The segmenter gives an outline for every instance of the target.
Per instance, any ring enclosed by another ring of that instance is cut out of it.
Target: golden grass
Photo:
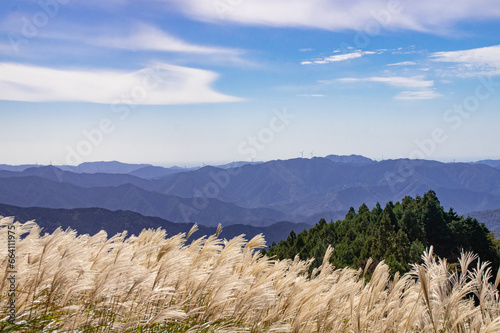
[[[264,238],[258,235],[249,241],[240,236],[227,241],[214,236],[194,240],[190,245],[186,245],[186,234],[180,234],[167,238],[164,230],[144,230],[140,235],[127,238],[122,233],[109,238],[104,231],[93,236],[85,235],[77,236],[76,232],[57,230],[51,234],[40,235],[40,228],[34,223],[15,223],[17,235],[28,233],[23,239],[18,239],[16,248],[17,288],[16,326],[7,323],[7,226],[13,223],[12,218],[0,218],[0,244],[6,248],[0,250],[0,331],[39,332],[264,332],[500,332],[499,273],[494,283],[490,282],[492,273],[487,263],[479,263],[473,268],[469,267],[476,258],[471,254],[462,254],[459,271],[450,272],[446,261],[433,257],[431,249],[423,254],[424,265],[414,265],[410,273],[390,279],[388,267],[382,262],[378,264],[369,282],[364,281],[363,270],[356,271],[350,268],[336,269],[329,264],[330,248],[320,268],[308,275],[310,261],[294,260],[277,261],[261,255],[256,249],[265,246]]]

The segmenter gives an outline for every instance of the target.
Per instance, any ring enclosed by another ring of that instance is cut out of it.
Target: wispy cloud
[[[348,29],[363,30],[368,22],[380,23],[381,28],[392,29],[407,29],[437,33],[445,31],[458,22],[500,18],[500,9],[497,0],[483,0],[480,6],[475,2],[468,0],[455,0],[452,4],[448,1],[423,0],[412,3],[382,0],[362,0],[340,1],[311,0],[307,1],[299,0],[261,0],[226,2],[221,0],[222,5],[216,6],[218,2],[202,0],[163,0],[192,18],[204,21],[227,21],[247,25],[256,25],[292,27],[311,27],[338,31]]]
[[[173,36],[157,28],[147,25],[139,25],[132,34],[125,36],[110,36],[93,38],[90,42],[100,46],[136,50],[160,51],[173,52],[178,52],[204,54],[239,54],[244,53],[240,50],[218,47],[205,46],[193,44]]]
[[[435,91],[436,90],[430,89],[425,89],[427,90],[413,91],[404,91],[395,96],[394,95],[394,99],[403,100],[426,100],[433,99],[443,96]]]
[[[413,61],[403,61],[405,62],[401,62],[390,64],[385,65],[387,66],[409,66],[416,65],[417,63]]]
[[[301,62],[302,65],[317,64],[327,64],[327,63],[343,61],[353,59],[359,58],[367,54],[374,54],[377,52],[369,51],[365,51],[357,50],[357,51],[350,53],[338,54],[318,59],[309,61],[305,61]]]
[[[303,97],[323,97],[326,95],[320,94],[300,94],[296,96]]]
[[[211,85],[217,78],[219,74],[206,70],[158,63],[134,72],[128,72],[108,70],[88,70],[58,69],[10,63],[0,63],[0,100],[10,100],[32,102],[57,102],[61,101],[98,103],[111,104],[127,102],[134,104],[161,105],[178,104],[208,103],[240,101],[240,98],[226,95],[213,90]]]
[[[452,74],[463,77],[485,75],[500,75],[500,45],[465,50],[442,52],[437,52],[430,55],[431,59],[437,62],[457,63],[458,67],[452,69]]]
[[[345,78],[337,79],[336,81],[344,83],[373,82],[386,84],[393,87],[414,89],[410,91],[403,91],[396,95],[393,99],[404,100],[415,100],[434,99],[443,96],[430,87],[434,86],[434,80],[425,80],[423,76],[404,77],[398,76],[393,76],[391,77],[380,77],[358,78]]]
[[[172,54],[179,53],[183,54],[182,63],[192,62],[197,63],[214,63],[226,65],[255,65],[243,57],[248,51],[241,49],[193,42],[169,33],[168,28],[163,29],[135,20],[129,24],[124,23],[88,24],[81,22],[63,21],[66,29],[51,29],[51,25],[44,29],[39,29],[37,34],[29,38],[23,37],[22,29],[14,33],[8,31],[7,38],[0,42],[0,54],[25,58],[32,60],[45,56],[51,52],[60,55],[65,54],[72,57],[85,54],[94,56],[105,53],[109,53],[110,49],[134,51],[143,51],[141,56],[148,57],[148,52],[163,52]],[[0,20],[0,32],[6,29],[4,21]],[[17,22],[9,16],[8,21]],[[17,21],[23,21],[19,17]]]
[[[352,82],[375,82],[384,83],[394,87],[415,88],[426,88],[431,87],[435,84],[433,80],[424,80],[424,76],[404,77],[392,76],[394,77],[380,77],[358,78],[344,78],[338,79],[338,81],[347,83]]]

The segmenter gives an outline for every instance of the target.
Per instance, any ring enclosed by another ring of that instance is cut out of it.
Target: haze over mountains
[[[37,224],[42,228],[44,232],[52,233],[56,228],[60,227],[64,230],[70,228],[77,231],[81,234],[88,234],[93,235],[102,230],[107,231],[108,237],[127,230],[127,235],[138,235],[144,229],[152,229],[163,228],[170,237],[181,233],[188,233],[194,223],[175,223],[156,217],[144,216],[138,213],[122,210],[114,211],[98,208],[54,209],[49,208],[31,207],[26,208],[0,204],[0,216],[14,216],[16,221],[24,222],[36,219]],[[231,225],[224,227],[220,237],[230,239],[245,233],[246,238],[250,239],[259,234],[264,234],[268,245],[286,238],[292,230],[297,233],[309,228],[309,224],[301,223],[282,222],[264,227],[260,227],[238,224]],[[198,225],[198,230],[190,240],[212,235],[216,233],[217,228]]]
[[[45,166],[41,167],[0,165],[0,203],[22,207],[70,208],[84,208],[97,207],[112,210],[127,210],[147,216],[159,217],[174,222],[195,222],[208,226],[239,224],[266,226],[282,221],[315,223],[321,218],[336,220],[342,218],[351,205],[356,208],[365,203],[371,208],[378,202],[399,201],[406,195],[415,196],[434,189],[444,208],[452,207],[460,214],[500,209],[500,161],[489,160],[471,163],[442,163],[437,161],[400,159],[396,160],[375,161],[361,156],[342,156],[330,155],[323,158],[279,160],[260,163],[237,162],[217,167],[210,166],[188,169],[176,167],[166,168],[141,164],[129,164],[114,162],[85,163],[79,166]]]

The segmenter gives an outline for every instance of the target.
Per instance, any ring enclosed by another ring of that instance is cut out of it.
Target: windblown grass
[[[165,230],[144,230],[140,235],[127,238],[122,233],[109,238],[104,231],[93,236],[77,235],[75,231],[56,230],[53,234],[40,235],[40,228],[34,223],[15,223],[17,235],[28,233],[23,239],[18,239],[16,251],[17,285],[17,308],[15,325],[8,324],[6,311],[7,299],[7,226],[13,223],[12,218],[2,218],[0,222],[0,256],[0,331],[33,332],[305,332],[500,332],[499,273],[494,283],[490,282],[492,273],[487,263],[478,262],[470,267],[477,257],[468,253],[462,255],[458,269],[451,272],[446,261],[433,257],[431,249],[424,252],[424,265],[413,265],[411,273],[391,279],[387,265],[382,262],[378,264],[369,282],[365,281],[363,270],[335,269],[329,262],[331,248],[327,251],[321,267],[308,276],[310,261],[294,260],[277,261],[261,255],[256,249],[265,246],[264,238],[259,235],[247,242],[242,235],[226,242],[216,235],[195,240],[186,246],[187,235],[181,234],[166,238]]]

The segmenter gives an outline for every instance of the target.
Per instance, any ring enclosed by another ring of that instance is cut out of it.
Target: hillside
[[[112,211],[100,208],[56,209],[33,207],[19,207],[0,204],[0,216],[13,216],[17,221],[24,222],[34,220],[46,232],[51,233],[60,226],[64,230],[68,228],[75,230],[80,234],[86,234],[93,235],[102,230],[106,231],[109,236],[125,231],[130,235],[138,235],[145,229],[156,229],[161,228],[166,231],[168,235],[175,235],[181,233],[187,233],[193,225],[192,223],[176,223],[156,217],[146,216],[133,212],[124,210]],[[230,239],[243,234],[248,238],[252,238],[259,234],[263,234],[270,244],[286,238],[291,231],[300,232],[311,226],[304,223],[281,222],[264,227],[259,227],[237,224],[224,227],[220,237]],[[217,228],[199,225],[195,236],[198,238],[215,234]]]
[[[465,215],[467,215],[474,218],[488,226],[489,229],[494,230],[498,232],[500,232],[500,209],[495,209],[497,210],[488,210],[472,212],[469,213]]]
[[[175,222],[195,222],[209,226],[217,226],[220,222],[224,225],[243,223],[263,226],[282,221],[286,221],[285,216],[282,212],[267,208],[247,208],[215,199],[208,199],[196,209],[192,198],[183,198],[146,190],[131,184],[126,184],[114,187],[100,187],[84,188],[63,182],[58,182],[38,177],[31,176],[28,177],[0,178],[0,203],[24,207],[71,208],[84,208],[97,207],[112,210],[130,210],[144,215],[160,217]]]
[[[339,155],[328,155],[324,157],[334,162],[343,163],[353,165],[362,165],[373,164],[377,162],[369,158],[364,157],[364,156],[352,154],[352,155],[347,156]]]
[[[483,164],[498,168],[500,168],[500,160],[497,160],[488,159],[484,160],[481,160],[473,163],[478,164]]]
[[[333,247],[331,259],[332,264],[337,267],[349,266],[355,268],[364,267],[370,257],[376,262],[383,260],[388,264],[393,274],[397,272],[404,273],[410,270],[409,263],[418,262],[422,251],[430,246],[434,246],[435,253],[451,262],[455,261],[462,251],[470,251],[491,262],[498,268],[500,261],[500,241],[494,239],[493,234],[483,224],[472,218],[459,217],[453,210],[445,211],[434,192],[430,190],[421,197],[412,198],[407,196],[400,202],[388,202],[383,210],[379,205],[370,211],[366,205],[361,205],[357,212],[351,207],[344,220],[327,223],[323,219],[312,228],[298,234],[291,232],[287,239],[271,246],[269,255],[282,259],[293,259],[297,254],[303,259],[315,258],[312,267],[319,267],[328,247]]]
[[[166,236],[163,230],[145,230],[136,237],[99,234],[82,236],[68,230],[41,235],[36,224],[13,223],[12,219],[0,219],[0,243],[7,244],[8,234],[14,229],[19,236],[30,233],[16,241],[15,272],[4,269],[0,270],[0,280],[8,282],[0,284],[0,294],[9,296],[0,298],[0,317],[11,319],[0,321],[0,331],[5,332],[186,332],[322,332],[476,332],[498,332],[500,321],[494,318],[500,313],[497,286],[490,279],[490,265],[483,262],[476,270],[475,257],[469,254],[462,255],[460,271],[453,273],[448,271],[445,264],[430,251],[423,252],[423,265],[415,265],[410,273],[390,279],[389,266],[381,262],[366,271],[333,267],[330,263],[331,247],[322,259],[321,268],[308,275],[310,261],[298,260],[277,261],[258,253],[266,241],[260,236],[247,240],[240,236],[225,241],[216,234],[188,243],[185,235]],[[1,251],[0,261],[7,262],[13,252]],[[370,282],[366,280],[365,272],[371,275]],[[474,294],[479,295],[475,302],[470,297]],[[456,330],[455,326],[473,328]]]

